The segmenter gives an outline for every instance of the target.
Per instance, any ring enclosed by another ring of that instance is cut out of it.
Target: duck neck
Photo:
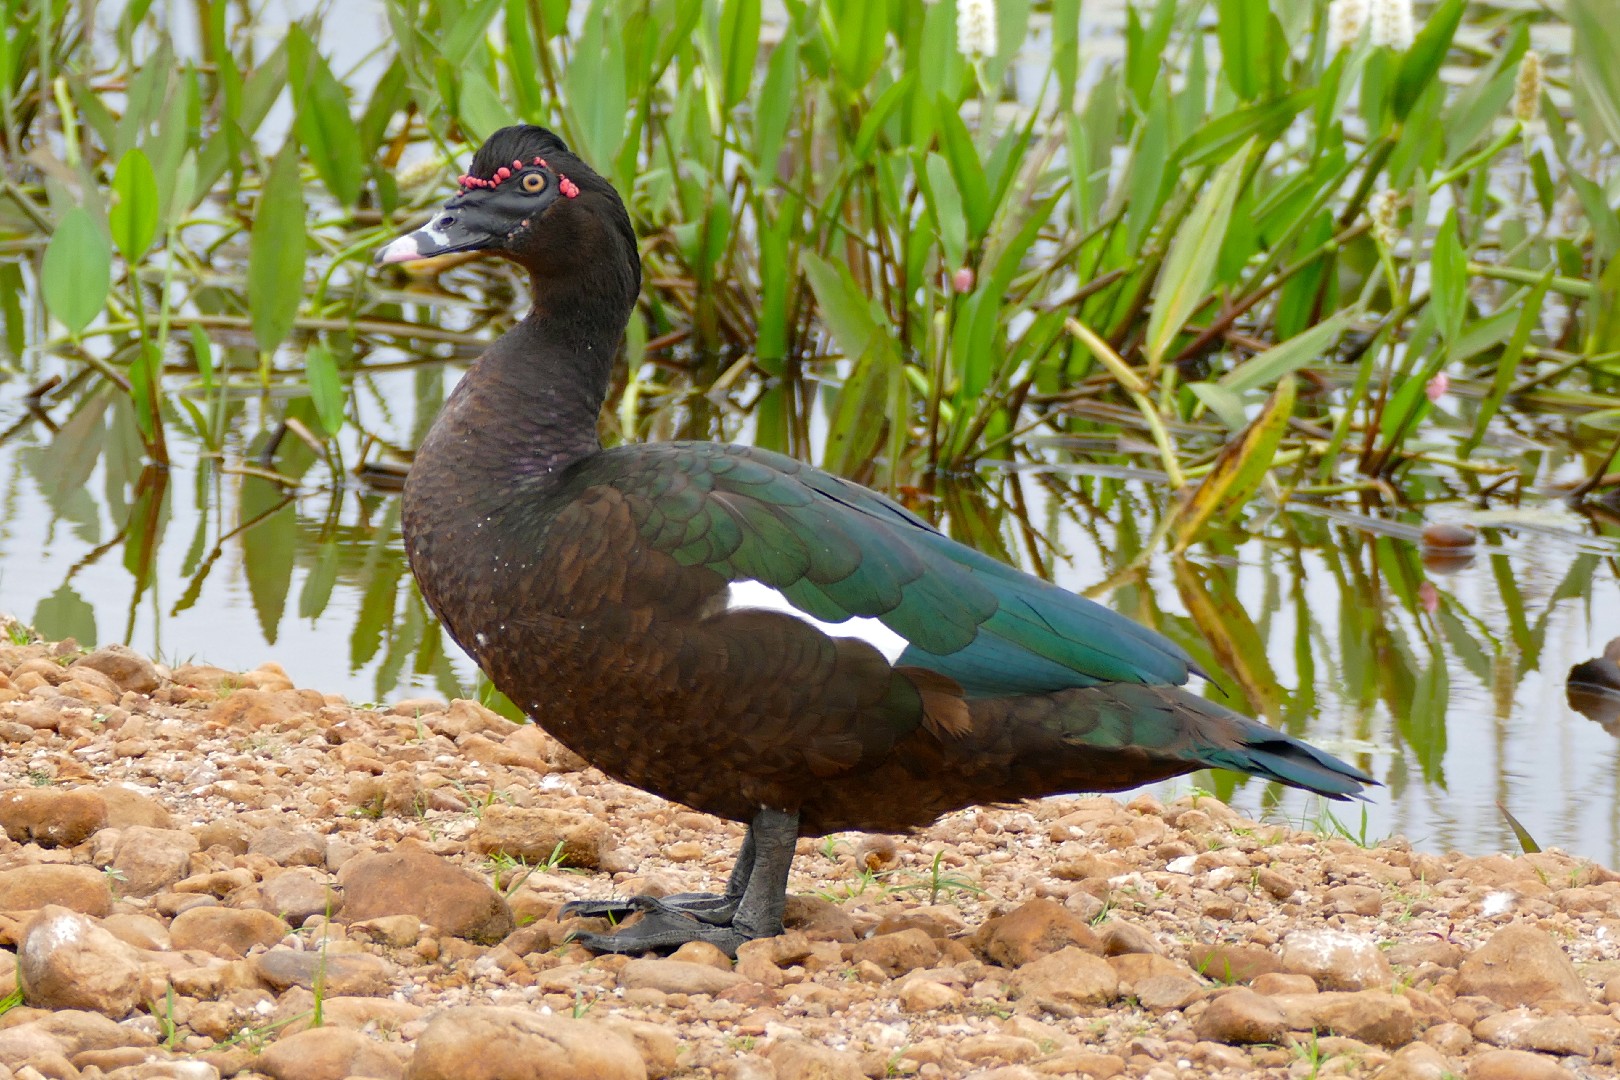
[[[604,317],[587,304],[565,312],[560,305],[537,302],[522,321],[493,345],[463,378],[418,455],[452,457],[454,464],[502,477],[517,484],[544,486],[568,465],[601,449],[596,428],[624,324],[623,318]]]

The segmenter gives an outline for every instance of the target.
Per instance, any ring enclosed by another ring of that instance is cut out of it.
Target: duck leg
[[[597,952],[636,953],[652,950],[671,950],[690,941],[708,941],[732,956],[744,941],[781,934],[787,879],[797,838],[798,814],[762,808],[753,820],[724,894],[688,893],[659,898],[640,896],[618,901],[570,903],[563,908],[559,916],[641,914],[639,921],[607,935],[581,931],[572,939]]]

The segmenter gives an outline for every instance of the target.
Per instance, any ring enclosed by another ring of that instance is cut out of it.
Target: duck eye
[[[537,193],[543,190],[545,186],[545,179],[542,173],[534,172],[525,175],[521,181],[521,188],[528,193]]]

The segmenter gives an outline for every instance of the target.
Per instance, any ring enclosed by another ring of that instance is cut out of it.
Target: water
[[[1062,453],[1034,454],[1052,467],[971,477],[919,505],[958,536],[1081,591],[1108,583],[1097,597],[1177,638],[1214,674],[1226,701],[1358,762],[1385,784],[1365,807],[1335,810],[1346,831],[1373,839],[1399,831],[1423,849],[1516,850],[1503,805],[1542,843],[1620,865],[1620,724],[1607,728],[1569,707],[1565,675],[1620,634],[1620,531],[1615,518],[1578,514],[1546,493],[1589,472],[1592,436],[1555,416],[1505,414],[1499,428],[1531,480],[1524,500],[1487,502],[1453,479],[1414,473],[1402,478],[1412,509],[1368,515],[1299,505],[1252,525],[1259,535],[1215,533],[1184,563],[1159,555],[1129,572],[1167,507],[1165,488],[1140,470],[1063,464]],[[243,335],[216,324],[212,332],[230,391],[204,392],[186,371],[170,374],[171,397],[183,388],[204,423],[169,402],[170,470],[146,469],[128,400],[73,359],[49,353],[28,250],[5,249],[0,260],[22,267],[15,294],[25,347],[0,370],[0,608],[52,637],[74,636],[83,644],[123,641],[173,664],[194,659],[241,670],[275,660],[300,684],[365,702],[475,691],[476,672],[430,620],[403,566],[397,494],[360,476],[355,466],[395,463],[418,441],[475,345],[499,332],[518,304],[509,277],[460,271],[436,288],[371,292],[380,317],[442,328],[448,341],[415,344],[384,333],[356,336],[355,412],[330,461],[278,426],[286,413],[308,419],[308,401],[291,401],[298,357],[280,357],[281,375],[262,385]],[[1423,563],[1416,540],[1421,523],[1464,520],[1484,530],[1478,556],[1450,572]],[[1332,828],[1315,801],[1250,783],[1222,792],[1248,812]],[[750,416],[724,402],[711,430],[732,437],[749,432]],[[1118,34],[1118,6],[1087,6],[1101,31]],[[376,11],[340,8],[374,39]],[[240,250],[224,249],[217,270],[240,274]],[[61,384],[36,402],[29,392],[53,375]],[[1471,400],[1446,399],[1440,409],[1463,415]],[[364,65],[366,54],[350,50],[339,59]],[[1105,36],[1097,56],[1119,47]]]

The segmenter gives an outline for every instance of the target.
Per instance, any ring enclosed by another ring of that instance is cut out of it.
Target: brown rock
[[[1286,972],[1311,976],[1322,989],[1352,991],[1387,986],[1393,981],[1393,971],[1376,941],[1365,935],[1338,930],[1322,928],[1291,931],[1283,940],[1281,962]]]
[[[1061,1016],[1074,1016],[1083,1007],[1111,1002],[1119,996],[1119,978],[1106,960],[1071,946],[1022,966],[1010,977],[1013,996],[1031,1001],[1036,1007]]]
[[[1129,954],[1160,954],[1163,950],[1147,931],[1122,919],[1111,919],[1102,927],[1101,936],[1104,955],[1111,957]]]
[[[1198,945],[1189,949],[1187,963],[1201,976],[1229,984],[1252,982],[1258,975],[1282,970],[1279,958],[1263,946],[1222,943],[1210,945]]]
[[[341,996],[376,996],[389,993],[399,973],[398,966],[380,957],[363,953],[339,953],[297,950],[285,947],[277,947],[251,958],[251,968],[255,976],[278,991],[296,986],[313,991],[318,981],[325,993]]]
[[[514,929],[510,909],[484,878],[465,869],[409,840],[386,852],[357,856],[344,863],[337,877],[344,890],[343,922],[370,920],[383,916],[410,914],[448,934],[487,944],[495,944]]]
[[[1063,948],[1073,946],[1098,955],[1104,951],[1102,942],[1086,921],[1051,900],[1037,898],[1022,905],[1006,915],[988,920],[977,935],[976,945],[989,961],[1008,967],[1018,967]]]
[[[108,1050],[121,1047],[148,1048],[155,1046],[156,1040],[141,1030],[124,1026],[99,1013],[73,1009],[62,1009],[47,1014],[35,1022],[43,1029],[64,1043],[63,1053],[71,1058],[87,1052]]]
[[[764,1057],[775,1069],[776,1080],[865,1080],[866,1074],[857,1055],[795,1039],[780,1039],[764,1051]]]
[[[332,876],[307,866],[300,866],[267,875],[259,888],[258,899],[259,906],[286,919],[291,924],[300,925],[312,915],[335,916],[343,907],[343,893]]]
[[[351,1076],[361,1076],[378,1080],[398,1080],[403,1074],[403,1068],[395,1056],[376,1042],[351,1029],[333,1026],[306,1030],[277,1040],[255,1061],[255,1069],[279,1080],[343,1080]]]
[[[101,786],[97,790],[107,807],[109,828],[124,829],[134,826],[143,826],[159,829],[168,829],[173,827],[173,818],[167,808],[157,799],[143,790],[123,782]]]
[[[1107,1080],[1124,1072],[1126,1065],[1125,1059],[1117,1055],[1075,1050],[1059,1053],[1040,1062],[1039,1069],[1042,1075],[1067,1077],[1077,1074],[1090,1077],[1094,1080]]]
[[[1374,1076],[1374,1080],[1444,1080],[1457,1074],[1445,1055],[1425,1043],[1418,1042],[1399,1049],[1388,1064]]]
[[[851,949],[850,957],[853,964],[865,961],[873,963],[891,977],[916,969],[932,967],[940,958],[940,947],[929,934],[917,927],[905,930],[883,934],[858,942]]]
[[[1401,996],[1384,991],[1369,990],[1354,992],[1328,992],[1300,995],[1280,995],[1268,999],[1282,1009],[1292,1029],[1317,1031],[1335,1034],[1390,1048],[1404,1046],[1415,1039],[1417,1018],[1410,1002]]]
[[[18,954],[18,967],[25,999],[30,1005],[51,1009],[83,1009],[114,1017],[126,1016],[139,1002],[139,953],[81,914],[64,907],[48,905],[40,909],[24,927]]]
[[[1246,988],[1237,988],[1222,993],[1212,999],[1194,1024],[1198,1038],[1232,1044],[1278,1043],[1289,1028],[1286,1014],[1273,998],[1266,997]]]
[[[251,689],[236,689],[221,699],[208,713],[209,722],[224,726],[242,727],[255,730],[264,728],[295,729],[314,718],[325,703],[323,696],[314,690],[283,689],[279,690]]]
[[[632,1042],[601,1024],[555,1016],[544,1016],[527,1009],[473,1006],[445,1009],[431,1021],[416,1042],[416,1048],[405,1074],[407,1080],[645,1080],[648,1071]]]
[[[609,839],[607,825],[590,815],[560,809],[519,807],[497,803],[485,808],[467,843],[473,850],[483,855],[502,854],[533,865],[547,863],[559,849],[564,866],[599,870]]]
[[[1526,925],[1511,925],[1499,931],[1464,960],[1460,967],[1457,994],[1484,996],[1508,1008],[1546,1002],[1587,1003],[1589,992],[1568,957],[1553,939],[1543,931]]]
[[[1185,1008],[1192,1003],[1203,999],[1208,993],[1207,988],[1190,978],[1171,975],[1160,975],[1141,980],[1135,984],[1134,995],[1144,1008],[1154,1012],[1166,1012]]]
[[[171,944],[174,949],[197,949],[228,958],[245,956],[255,946],[272,946],[290,932],[290,927],[281,919],[266,911],[210,906],[189,908],[176,916],[170,927]]]
[[[700,994],[715,995],[749,980],[734,971],[722,970],[708,965],[671,959],[631,959],[618,974],[619,985],[626,989],[642,988],[659,990],[665,993]]]
[[[120,690],[149,695],[161,685],[161,678],[154,664],[147,658],[122,644],[110,644],[99,648],[74,662],[69,668],[85,668],[98,672],[111,680]]]
[[[609,1015],[597,1021],[605,1028],[627,1039],[636,1047],[651,1080],[659,1080],[677,1071],[682,1047],[674,1031],[660,1024]]]
[[[105,916],[111,909],[112,899],[106,875],[90,866],[58,864],[37,864],[0,871],[0,910],[13,911],[35,910],[51,903],[95,917]]]
[[[324,866],[326,857],[326,837],[311,830],[279,827],[267,827],[259,830],[252,835],[247,849],[250,854],[263,855],[283,867],[306,866]]]
[[[1473,1027],[1473,1034],[1481,1040],[1499,1047],[1524,1049],[1560,1055],[1592,1056],[1596,1050],[1596,1041],[1592,1033],[1573,1018],[1566,1016],[1543,1017],[1523,1008],[1505,1011],[1482,1019]]]
[[[966,997],[960,990],[941,982],[926,978],[909,978],[900,987],[897,997],[902,1012],[914,1014],[959,1007]]]
[[[347,996],[328,996],[323,1000],[322,1024],[359,1030],[367,1028],[386,1033],[398,1031],[403,1025],[422,1018],[428,1011],[421,1006],[387,997]],[[312,1013],[308,1018],[290,1023],[280,1030],[283,1037],[313,1027]]]
[[[1574,1074],[1550,1059],[1534,1053],[1515,1050],[1494,1050],[1477,1055],[1470,1060],[1466,1080],[1573,1080]]]
[[[191,855],[200,849],[195,837],[184,831],[135,825],[122,830],[112,861],[112,867],[118,877],[120,892],[125,895],[139,897],[150,896],[175,883],[187,874]]]
[[[64,789],[47,787],[14,789],[0,794],[0,825],[11,839],[21,843],[34,842],[46,847],[70,847],[81,843],[109,823],[106,802],[91,788]]]
[[[841,906],[821,897],[796,895],[788,895],[783,916],[784,925],[790,931],[798,930],[809,939],[850,943],[858,939],[851,916]]]
[[[1375,916],[1381,912],[1383,895],[1378,889],[1362,885],[1345,885],[1328,890],[1324,897],[1330,909],[1336,913]]]
[[[1266,995],[1303,994],[1316,993],[1319,989],[1314,979],[1306,975],[1278,972],[1264,974],[1256,977],[1251,985],[1255,991]]]

